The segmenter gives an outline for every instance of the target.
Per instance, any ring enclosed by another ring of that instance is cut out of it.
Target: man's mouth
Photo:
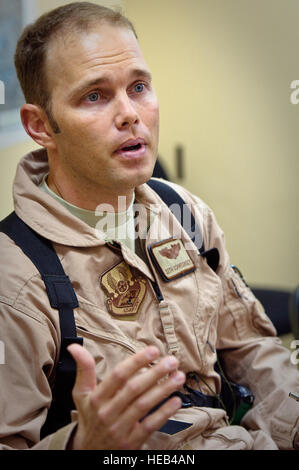
[[[139,138],[137,139],[132,139],[125,142],[119,147],[118,148],[115,153],[118,155],[126,156],[140,156],[144,153],[146,145],[144,139]]]
[[[141,148],[141,144],[139,142],[138,144],[130,146],[126,146],[121,148],[122,151],[132,151],[139,150]]]

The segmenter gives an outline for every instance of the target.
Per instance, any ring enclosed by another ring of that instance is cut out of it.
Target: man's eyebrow
[[[92,79],[81,84],[75,89],[71,92],[71,97],[74,97],[88,89],[92,87],[109,83],[111,80],[110,76],[102,75],[100,76]],[[133,69],[129,74],[131,80],[135,77],[138,78],[143,78],[149,81],[150,83],[152,80],[152,76],[150,72],[148,71],[149,70],[136,68],[137,69]]]
[[[88,81],[82,83],[78,85],[75,89],[71,91],[71,98],[73,98],[82,93],[86,90],[94,86],[99,85],[106,83],[108,83],[110,81],[109,77],[105,76],[99,76],[101,77],[94,78]]]
[[[152,75],[148,70],[144,69],[142,69],[136,68],[131,71],[130,74],[132,77],[135,76],[139,77],[144,78],[151,82],[152,80]]]

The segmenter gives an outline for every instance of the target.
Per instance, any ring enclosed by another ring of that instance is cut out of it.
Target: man
[[[76,409],[71,423],[40,440],[40,434],[52,400],[51,392],[60,348],[60,331],[57,311],[51,307],[40,275],[30,261],[8,236],[1,234],[2,257],[1,294],[1,333],[5,342],[6,364],[0,368],[2,388],[0,431],[2,448],[66,449],[292,449],[298,423],[298,405],[288,398],[289,391],[296,391],[299,381],[297,370],[291,365],[288,352],[281,347],[273,326],[250,291],[230,265],[222,234],[211,211],[203,202],[180,187],[173,185],[192,209],[202,230],[206,250],[216,248],[221,256],[218,266],[212,269],[156,193],[144,183],[151,177],[157,155],[158,139],[158,104],[152,85],[150,72],[140,50],[133,25],[121,15],[105,8],[84,2],[67,5],[51,12],[26,29],[18,43],[15,60],[18,74],[26,99],[21,111],[22,122],[27,132],[43,149],[25,156],[19,164],[14,185],[15,210],[20,218],[38,233],[51,241],[72,283],[79,301],[79,307],[74,310],[77,331],[83,338],[83,347],[74,343],[68,348],[77,365],[77,377],[73,392]],[[243,418],[242,425],[229,425],[227,414],[220,402],[213,406],[183,408],[181,399],[173,392],[194,389],[210,399],[221,392],[221,378],[215,369],[216,350],[220,351],[226,373],[231,380],[251,388],[255,398],[254,406]],[[112,231],[105,227],[104,204],[112,215]],[[140,211],[136,241],[133,208],[138,204]],[[168,420],[175,424],[174,432],[164,431]]]

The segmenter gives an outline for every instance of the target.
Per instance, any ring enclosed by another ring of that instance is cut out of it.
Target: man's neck
[[[99,210],[102,212],[123,212],[127,210],[131,204],[134,192],[134,189],[126,191],[126,194],[112,193],[106,194],[101,187],[101,191],[91,191],[85,192],[81,187],[78,191],[77,185],[68,185],[66,184],[60,185],[56,178],[50,173],[47,180],[48,187],[56,194],[63,199],[73,205],[82,209],[93,211]]]

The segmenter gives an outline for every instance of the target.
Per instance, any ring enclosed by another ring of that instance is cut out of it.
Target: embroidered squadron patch
[[[160,273],[163,280],[167,282],[187,274],[195,270],[195,266],[184,246],[181,240],[177,239],[172,239],[166,240],[153,244],[149,247],[149,252],[152,260]]]
[[[145,295],[146,289],[146,280],[135,272],[132,268],[123,261],[118,264],[102,275],[101,279],[101,283],[107,296],[107,302],[106,302],[109,313],[118,316],[129,316],[136,315]]]

